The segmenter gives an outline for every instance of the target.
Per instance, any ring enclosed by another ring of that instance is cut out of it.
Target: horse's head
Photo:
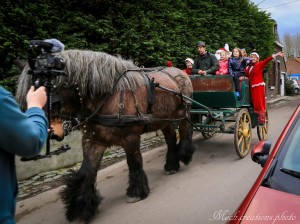
[[[73,129],[75,129],[78,124],[77,115],[80,109],[80,96],[76,95],[76,90],[69,88],[63,88],[54,92],[52,95],[51,109],[50,114],[51,114],[50,119],[51,129],[51,139],[54,139],[58,141],[62,141]]]
[[[144,76],[137,76],[135,71],[130,71],[131,69],[135,70],[138,68],[129,60],[124,60],[120,57],[115,57],[103,52],[97,52],[84,50],[65,50],[55,55],[63,59],[66,64],[65,69],[67,76],[59,75],[50,81],[57,88],[53,88],[51,104],[51,114],[52,138],[60,140],[73,129],[75,120],[81,109],[88,113],[93,113],[102,96],[106,96],[116,91],[128,89],[134,90],[145,83]],[[21,105],[22,109],[26,109],[26,95],[32,83],[33,79],[32,73],[29,65],[27,63],[20,76],[18,82],[17,95],[18,101]],[[83,105],[82,103],[80,98],[83,98]],[[68,86],[64,86],[66,82]],[[126,72],[126,79],[121,77],[125,77]]]

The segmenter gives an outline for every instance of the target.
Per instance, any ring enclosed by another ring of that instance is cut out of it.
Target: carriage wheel
[[[201,133],[205,139],[210,139],[215,133],[213,128],[202,128],[208,131],[201,132]],[[216,121],[212,120],[211,119],[204,115],[202,115],[202,123],[204,120],[206,124],[209,125],[215,125],[216,123]]]
[[[240,158],[244,158],[248,153],[250,149],[250,146],[252,137],[251,120],[250,115],[247,109],[243,109],[239,111],[237,116],[236,121],[234,136],[235,147],[236,151]]]
[[[262,140],[266,140],[268,136],[268,130],[269,126],[268,113],[266,112],[265,118],[265,122],[264,126],[257,126],[257,134],[260,141]]]

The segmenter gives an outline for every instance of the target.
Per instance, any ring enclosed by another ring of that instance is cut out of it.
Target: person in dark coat
[[[219,65],[217,59],[214,54],[210,54],[212,53],[206,51],[206,47],[205,42],[201,41],[200,40],[197,44],[198,52],[198,57],[195,59],[194,64],[192,69],[192,73],[194,74],[205,75],[215,75],[215,72],[219,69]]]

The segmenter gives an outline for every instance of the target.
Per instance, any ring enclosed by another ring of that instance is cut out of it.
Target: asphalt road
[[[233,140],[233,135],[219,134],[208,140],[204,140],[199,133],[195,138],[197,148],[192,162],[187,167],[183,165],[177,174],[168,176],[164,175],[163,169],[166,147],[164,146],[156,148],[143,154],[145,171],[148,176],[151,193],[145,200],[130,204],[125,203],[125,192],[127,187],[128,177],[127,163],[123,161],[99,171],[97,179],[97,187],[104,199],[99,207],[99,211],[92,223],[111,224],[198,224],[220,224],[226,221],[215,215],[220,212],[229,215],[237,208],[254,182],[262,167],[252,162],[250,155],[240,160],[235,151]],[[69,223],[64,217],[64,209],[58,194],[62,187],[60,187],[22,201],[17,204],[17,213],[16,218],[18,224],[64,224]],[[269,138],[274,144],[295,108],[300,102],[300,97],[296,97],[291,101],[282,102],[269,108],[269,118],[270,122],[269,133]],[[258,143],[256,129],[253,129],[252,144]]]

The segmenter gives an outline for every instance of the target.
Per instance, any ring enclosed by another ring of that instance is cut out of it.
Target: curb
[[[271,105],[273,105],[282,101],[288,101],[293,100],[294,97],[299,97],[297,96],[282,96],[274,99],[268,100],[266,101],[268,102],[266,102],[268,106]]]

